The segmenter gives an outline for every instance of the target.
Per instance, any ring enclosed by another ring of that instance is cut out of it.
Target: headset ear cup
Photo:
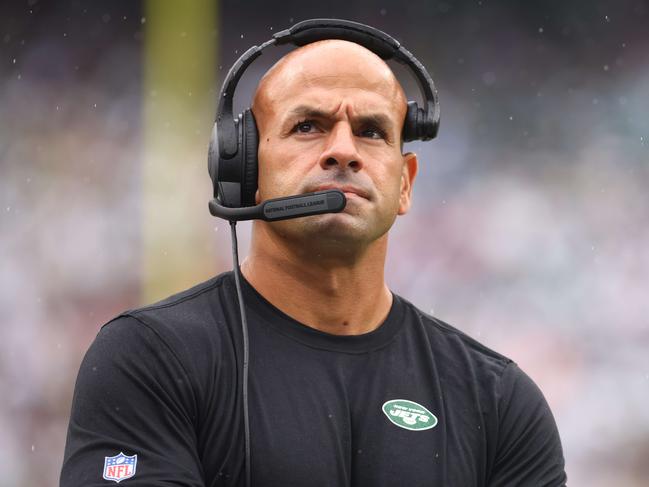
[[[255,203],[255,195],[258,185],[258,131],[253,113],[250,109],[246,109],[243,113],[241,126],[243,131],[242,137],[243,145],[242,161],[244,165],[243,170],[243,179],[241,187],[242,206],[253,206]]]
[[[212,181],[214,191],[213,192],[214,197],[217,197],[217,188],[218,166],[218,156],[219,158],[218,150],[217,127],[217,123],[214,123],[213,129],[211,134],[208,151],[208,170],[210,177]]]
[[[403,142],[409,142],[418,139],[418,121],[419,109],[416,102],[410,100],[407,105],[407,111],[406,116],[404,122],[402,134]]]

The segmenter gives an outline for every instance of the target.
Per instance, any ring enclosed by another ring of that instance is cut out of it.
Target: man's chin
[[[323,214],[278,222],[272,224],[274,228],[281,236],[294,240],[302,240],[307,246],[309,241],[326,241],[344,243],[352,245],[356,242],[360,243],[367,240],[369,226],[367,220],[358,215],[354,215],[344,211],[340,213]]]
[[[334,259],[340,262],[353,263],[387,233],[390,226],[389,221],[381,222],[363,215],[356,215],[343,212],[335,214],[326,214],[276,222],[268,224],[270,231],[274,234],[275,244],[286,248],[287,251],[296,253],[305,258],[316,258],[323,261]]]

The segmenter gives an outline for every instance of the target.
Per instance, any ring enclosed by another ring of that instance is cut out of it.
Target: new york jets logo
[[[416,431],[420,431],[430,429],[436,426],[438,422],[438,418],[425,407],[415,402],[403,399],[396,399],[388,401],[383,404],[382,409],[387,418],[394,424],[399,427],[409,430]]]

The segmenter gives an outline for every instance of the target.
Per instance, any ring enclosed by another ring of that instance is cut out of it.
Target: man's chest
[[[409,355],[396,347],[376,353],[355,355],[337,354],[297,347],[289,353],[252,355],[250,393],[251,457],[253,485],[368,486],[390,486],[483,485],[485,448],[483,418],[463,391],[439,374],[434,358]]]

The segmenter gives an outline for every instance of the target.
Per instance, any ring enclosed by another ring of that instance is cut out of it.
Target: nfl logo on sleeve
[[[104,480],[111,480],[118,483],[135,475],[137,463],[137,454],[130,456],[125,455],[122,451],[119,454],[111,457],[105,457],[103,476]]]

